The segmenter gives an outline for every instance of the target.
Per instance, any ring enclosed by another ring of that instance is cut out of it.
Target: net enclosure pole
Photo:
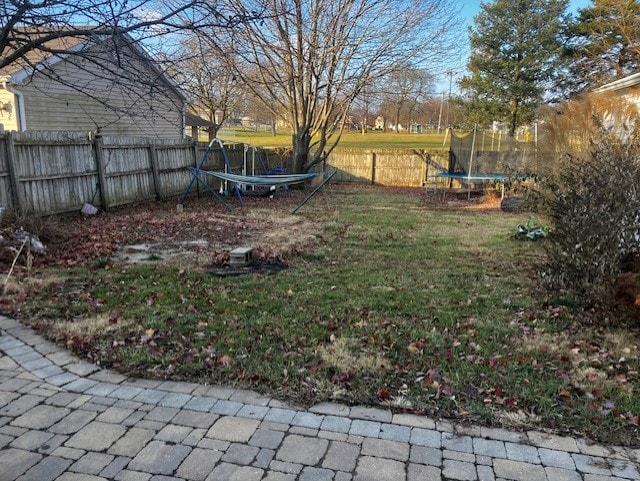
[[[302,207],[330,180],[338,171],[336,168],[327,178],[308,195],[292,212],[292,214],[294,214]]]

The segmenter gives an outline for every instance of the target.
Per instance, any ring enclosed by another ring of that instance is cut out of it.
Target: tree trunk
[[[509,129],[509,136],[511,137],[515,137],[515,132],[517,125],[517,119],[518,113],[519,103],[517,99],[516,98],[513,102],[513,107],[511,115],[511,119]]]
[[[305,167],[309,156],[309,152],[311,137],[305,132],[293,133],[292,140],[293,151],[292,168],[293,173],[305,173]]]

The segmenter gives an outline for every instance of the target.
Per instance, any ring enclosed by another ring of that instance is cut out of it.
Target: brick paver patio
[[[640,450],[596,445],[588,441],[538,432],[519,433],[501,429],[464,426],[407,414],[396,414],[384,409],[324,403],[304,411],[249,391],[187,383],[132,379],[74,358],[12,319],[0,316],[0,481],[255,481],[432,481],[449,480],[492,481],[608,481],[640,480]]]

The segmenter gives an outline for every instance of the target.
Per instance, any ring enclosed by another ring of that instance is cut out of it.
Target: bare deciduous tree
[[[227,54],[228,65],[250,90],[260,97],[276,115],[285,115],[285,120],[292,127],[293,167],[296,172],[303,172],[325,159],[338,142],[353,103],[366,87],[396,69],[398,65],[433,65],[434,60],[443,61],[452,46],[451,40],[457,26],[458,11],[451,3],[440,0],[420,0],[409,2],[402,0],[247,0],[242,2],[228,1],[224,6],[239,18],[246,18],[249,12],[258,11],[262,13],[261,21],[247,21],[228,35],[218,35],[216,31],[207,32],[206,36],[222,54]]]
[[[432,85],[433,81],[432,77],[427,71],[407,65],[403,68],[399,67],[388,76],[383,83],[383,101],[387,104],[392,107],[396,132],[399,133],[401,122],[401,116],[403,113],[406,121],[406,127],[410,129],[413,121],[413,115],[418,105],[427,98],[428,92],[432,90]]]

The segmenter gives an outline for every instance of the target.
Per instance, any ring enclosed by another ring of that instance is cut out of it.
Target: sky
[[[480,11],[480,0],[475,0],[471,1],[465,0],[460,0],[462,7],[461,13],[464,18],[467,25],[472,25],[474,16]],[[455,81],[465,73],[465,68],[469,51],[466,47],[465,49],[461,49],[462,53],[458,61],[458,66],[452,70],[454,73],[452,85],[452,91],[456,92]],[[569,12],[576,14],[578,10],[593,4],[591,0],[569,0]],[[443,73],[442,80],[437,81],[436,88],[436,92],[443,92],[449,89],[449,76]],[[485,2],[491,2],[491,0],[485,0]]]

